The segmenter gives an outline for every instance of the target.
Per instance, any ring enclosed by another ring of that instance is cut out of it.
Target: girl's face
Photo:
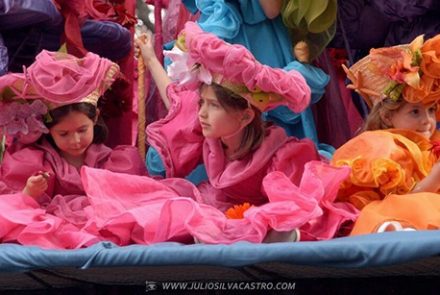
[[[409,129],[417,132],[429,139],[433,134],[436,128],[436,117],[437,103],[433,103],[428,105],[425,105],[421,103],[405,103],[401,108],[391,114],[390,120],[392,127],[396,128],[405,129]]]
[[[220,138],[232,135],[238,131],[242,126],[242,112],[235,110],[226,110],[219,102],[212,87],[208,86],[203,86],[200,95],[198,116],[202,129],[203,135],[208,138]]]
[[[62,157],[77,158],[82,157],[84,153],[93,141],[94,135],[94,124],[96,123],[84,114],[80,112],[72,111],[57,124],[50,128],[50,133],[56,145],[60,149]]]

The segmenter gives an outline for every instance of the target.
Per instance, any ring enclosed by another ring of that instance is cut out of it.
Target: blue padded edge
[[[203,244],[185,245],[170,242],[156,244],[148,246],[140,245],[134,245],[119,247],[109,242],[102,242],[88,248],[73,250],[46,250],[36,247],[23,246],[14,244],[0,244],[0,272],[18,272],[40,268],[71,267],[83,268],[129,266],[209,265],[231,267],[238,267],[267,262],[282,262],[294,264],[314,266],[328,266],[344,268],[361,268],[397,264],[434,256],[440,254],[440,230],[434,231],[400,232],[392,232],[334,239],[329,241],[289,243],[255,244],[244,242],[228,245],[207,245]]]

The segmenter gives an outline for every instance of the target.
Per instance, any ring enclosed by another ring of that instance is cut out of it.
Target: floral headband
[[[310,104],[310,89],[302,75],[298,72],[293,70],[288,72],[261,64],[255,58],[245,47],[236,44],[232,45],[220,39],[213,34],[202,31],[198,25],[192,22],[187,22],[184,29],[181,33],[173,50],[164,52],[166,56],[170,57],[173,63],[168,67],[168,74],[173,80],[192,88],[201,83],[210,84],[214,82],[230,90],[244,98],[250,103],[262,111],[266,111],[281,105],[286,105],[292,110],[298,113],[304,110]]]
[[[397,101],[401,98],[411,103],[415,103],[422,102],[426,104],[437,101],[440,97],[440,34],[424,42],[423,35],[420,35],[409,44],[375,49],[371,49],[369,55],[359,61],[349,68],[343,65],[344,70],[352,83],[346,87],[356,91],[362,96],[370,107],[387,98]]]
[[[110,86],[119,72],[119,66],[109,60],[89,52],[84,58],[78,58],[68,54],[59,52],[51,52],[44,50],[37,55],[35,62],[21,73],[11,73],[0,77],[0,134],[16,137],[27,143],[34,141],[43,133],[49,132],[43,122],[48,110],[72,103],[88,102],[96,106],[99,98]]]

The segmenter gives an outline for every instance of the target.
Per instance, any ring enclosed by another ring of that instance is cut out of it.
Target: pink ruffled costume
[[[23,73],[11,73],[0,77],[0,131],[6,131],[7,136],[16,139],[15,143],[7,147],[0,169],[0,238],[1,242],[12,241],[27,245],[37,245],[47,248],[76,248],[89,245],[105,239],[98,230],[87,225],[96,213],[91,208],[83,188],[80,171],[65,160],[53,146],[43,139],[38,143],[34,143],[42,134],[49,132],[43,123],[43,115],[47,112],[47,108],[55,108],[66,104],[84,102],[96,105],[98,98],[110,85],[119,71],[119,67],[111,61],[89,52],[84,58],[79,59],[70,55],[57,52],[42,51],[36,58],[35,62]],[[145,171],[144,163],[134,147],[124,146],[118,147],[113,150],[101,144],[91,144],[85,152],[84,165],[123,173],[144,175]],[[40,171],[48,173],[48,190],[37,200],[22,193],[28,178]]]
[[[85,194],[81,180],[80,171],[65,161],[59,154],[48,142],[45,141],[41,144],[35,144],[13,151],[15,146],[11,146],[5,154],[0,170],[0,209],[2,213],[0,219],[1,228],[0,238],[3,242],[16,241],[25,245],[37,245],[47,248],[76,248],[89,245],[105,239],[97,232],[88,231],[83,229],[85,225],[96,213],[86,209],[89,205],[89,201]],[[141,175],[145,173],[145,167],[135,148],[128,146],[119,146],[113,150],[101,144],[92,144],[87,150],[84,162],[86,166],[124,173]],[[37,200],[21,193],[29,176],[39,171],[46,171],[50,173],[49,184],[46,194]]]
[[[303,234],[309,239],[331,239],[339,227],[345,220],[354,220],[358,211],[346,203],[333,204],[339,184],[349,173],[348,169],[339,170],[317,161],[319,157],[312,141],[307,139],[301,140],[286,135],[283,129],[276,127],[270,127],[262,144],[252,155],[237,161],[228,161],[224,153],[220,140],[205,139],[202,134],[200,125],[196,116],[199,98],[197,92],[187,90],[177,92],[175,84],[168,87],[168,96],[173,101],[168,116],[152,124],[147,127],[150,144],[157,149],[167,170],[167,177],[183,177],[203,161],[210,182],[201,183],[198,187],[199,194],[186,193],[198,202],[216,208],[214,216],[200,212],[193,213],[200,224],[187,218],[187,227],[193,235],[204,242],[217,243],[228,243],[240,240],[248,240],[261,243],[266,233],[267,227],[271,222],[271,227],[281,231],[286,231],[302,226]],[[225,210],[235,204],[239,204],[247,202],[260,207],[252,207],[243,221],[227,220],[224,214]],[[291,225],[282,227],[276,225],[283,223]],[[228,227],[229,232],[220,230]],[[313,196],[308,193],[315,189]]]
[[[306,163],[320,159],[312,141],[287,137],[282,128],[270,127],[262,144],[256,151],[241,160],[229,161],[226,157],[220,140],[204,138],[197,118],[199,95],[197,91],[171,84],[166,91],[171,102],[171,106],[168,114],[165,118],[151,124],[147,129],[149,142],[158,152],[165,166],[167,177],[185,177],[201,162],[205,165],[209,181],[201,184],[196,189],[191,185],[173,187],[179,194],[191,198],[168,201],[160,216],[160,224],[168,230],[164,232],[181,232],[182,228],[176,231],[174,216],[182,216],[180,222],[184,221],[184,228],[201,241],[208,243],[229,243],[241,240],[260,242],[264,239],[269,226],[277,230],[286,231],[303,226],[307,237],[313,239],[327,239],[333,237],[340,224],[346,220],[353,220],[358,212],[349,204],[332,205],[339,183],[347,176],[348,171],[331,168],[321,162],[312,162],[304,168]],[[310,100],[310,91],[303,77],[294,70],[289,73],[260,64],[243,46],[228,44],[211,34],[204,32],[194,23],[187,23],[183,34],[189,55],[187,62],[188,68],[197,63],[204,80],[212,74],[212,79],[218,82],[218,78],[229,83],[244,84],[246,88],[282,96],[283,100],[269,100],[257,103],[257,107],[268,109],[280,104],[284,104],[299,112],[307,106]],[[248,210],[243,220],[228,220],[223,212],[232,205],[248,202],[255,206]],[[171,238],[165,235],[159,238],[157,234],[154,241]],[[254,102],[250,92],[245,96],[252,104]],[[86,175],[90,179],[94,171],[87,171]],[[313,186],[322,188],[317,190],[312,189]],[[179,210],[180,205],[186,210]]]

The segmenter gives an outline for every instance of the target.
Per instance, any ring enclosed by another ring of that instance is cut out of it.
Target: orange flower
[[[440,39],[440,35],[438,35],[426,41],[423,45],[421,49],[422,55],[423,57],[421,65],[422,70],[424,74],[436,79],[440,78]]]
[[[225,213],[226,217],[230,219],[242,219],[244,216],[244,212],[250,208],[251,207],[250,203],[246,202],[240,205],[235,205],[227,210]]]
[[[372,164],[372,168],[371,168],[373,176],[377,186],[383,194],[387,194],[390,192],[394,192],[398,187],[402,185],[405,180],[404,176],[404,172],[400,165],[394,161],[390,159],[376,159]]]

